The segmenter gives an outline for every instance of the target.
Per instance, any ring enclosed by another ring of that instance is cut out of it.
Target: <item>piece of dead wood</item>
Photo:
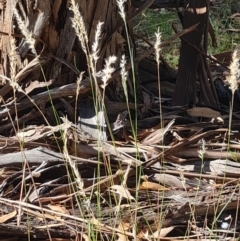
[[[156,0],[151,4],[150,8],[174,8],[183,7],[183,1],[173,0],[170,1],[166,0]],[[131,2],[133,7],[138,8],[142,6],[144,2],[145,1],[139,0],[132,0]]]
[[[53,162],[64,162],[65,159],[63,154],[59,152],[56,152],[44,147],[39,147],[29,150],[23,150],[19,152],[4,154],[0,155],[0,167],[13,166],[22,166],[23,162],[27,161],[30,166],[35,165],[39,165],[43,163],[44,161],[49,163]],[[80,162],[86,163],[84,162],[93,163],[99,163],[96,161],[87,159],[80,157],[69,156],[75,161]]]
[[[52,80],[44,82],[40,82],[37,80],[33,81],[32,80],[26,88],[25,87],[25,92],[28,96],[29,94],[29,93],[36,89],[45,87],[49,87],[53,82]]]
[[[34,119],[37,120],[38,120],[47,116],[50,118],[48,120],[49,124],[51,123],[52,125],[56,125],[59,123],[56,123],[56,118],[52,115],[53,116],[48,116],[51,113],[53,113],[53,109],[52,106],[40,110],[43,112],[39,112],[38,110],[34,109],[26,113],[22,116],[18,116],[18,119],[16,119],[6,123],[6,120],[3,120],[3,122],[0,127],[0,133],[5,133],[10,129],[14,129],[15,126],[15,128],[18,126],[25,126],[25,123],[29,123],[27,122]],[[60,98],[60,100],[61,102],[55,104],[54,106],[55,110],[63,109],[62,108],[62,98]],[[73,118],[72,117],[72,114],[71,109],[67,109],[66,111],[68,114],[69,119]],[[38,130],[39,126],[34,126],[36,127],[30,126],[28,126],[25,130],[30,128],[37,128]],[[63,101],[67,102],[66,107],[66,108],[71,106],[70,103],[65,100]],[[59,115],[62,117],[65,117],[65,115],[61,115],[61,111]],[[34,147],[36,145],[32,143]],[[0,139],[0,144],[1,142],[1,137]],[[49,147],[52,145],[48,145]],[[74,121],[74,117],[73,120],[71,121]]]
[[[205,150],[203,156],[204,154],[204,158],[209,159],[216,159],[229,160],[239,161],[240,159],[240,153],[236,152],[233,152],[225,150]],[[178,152],[177,156],[181,157],[182,158],[191,158],[198,157],[199,155],[200,149],[194,148],[188,148]]]
[[[221,117],[221,113],[217,111],[214,111],[213,109],[205,107],[194,107],[194,108],[186,110],[187,114],[191,116],[199,117],[214,118]]]
[[[155,130],[145,138],[142,140],[142,144],[147,145],[154,145],[161,142],[163,140],[164,136],[169,130],[174,123],[175,120],[174,119],[170,121],[165,128],[157,129]]]
[[[34,71],[47,63],[50,59],[48,56],[43,55],[35,58],[30,62],[22,69],[16,74],[14,81],[20,84],[21,81],[30,73]],[[0,96],[2,96],[3,97],[7,95],[12,88],[10,84],[11,83],[8,83],[1,88],[0,89]]]
[[[162,173],[173,175],[186,177],[190,179],[191,178],[195,178],[200,179],[198,178],[203,178],[207,180],[214,180],[215,182],[224,184],[230,182],[233,184],[238,184],[238,179],[234,177],[227,177],[210,174],[198,173],[187,171],[177,170],[177,168],[176,166],[176,170],[166,170]],[[180,170],[181,168],[178,165],[178,167]]]
[[[128,104],[126,103],[111,101],[107,99],[105,101],[105,105],[108,117],[111,120],[115,120],[116,116],[122,112],[127,110],[129,108],[130,110],[135,109],[135,104],[130,102]],[[137,104],[138,109],[139,108],[144,106],[144,104]]]
[[[232,161],[226,158],[224,159],[206,160],[202,162],[201,160],[197,161],[192,161],[186,162],[177,167],[177,166],[175,167],[179,170],[192,172],[199,173],[208,173],[212,175],[218,175],[222,176],[235,178],[240,176],[240,163]],[[214,157],[217,158],[217,157],[218,156]]]
[[[199,24],[195,24],[190,27],[185,29],[180,32],[177,33],[165,41],[160,43],[162,44],[159,45],[160,49],[161,48],[169,44],[180,37],[196,29],[198,25]],[[133,60],[136,62],[138,62],[142,60],[155,52],[155,48],[151,48],[142,54],[138,56]],[[131,65],[129,64],[126,66],[127,70],[131,68]]]
[[[186,139],[184,139],[178,143],[172,146],[171,148],[166,150],[155,157],[147,161],[143,164],[143,166],[148,167],[155,164],[157,162],[164,156],[166,157],[169,155],[174,155],[176,156],[178,152],[182,150],[188,146],[192,144],[196,144],[199,140],[215,135],[222,133],[227,133],[228,129],[221,128],[219,129],[213,130],[195,135],[195,134],[190,137]]]
[[[62,87],[58,87],[41,93],[36,95],[32,96],[30,101],[28,98],[23,99],[18,103],[17,104],[17,109],[18,111],[22,111],[30,107],[34,107],[35,105],[39,105],[44,106],[46,102],[47,102],[51,99],[54,100],[54,99],[66,96],[72,96],[76,95],[77,84],[75,82],[74,84],[70,84]],[[15,106],[14,102],[9,104],[5,105],[5,107],[2,106],[0,109],[0,118],[4,118],[5,117],[9,115],[7,114],[14,114],[15,112]],[[83,84],[81,89],[80,87],[80,94],[82,94],[87,93],[90,89],[90,83],[88,83],[86,87],[84,83]]]
[[[52,220],[52,219],[56,220],[55,217],[51,216],[52,215],[60,216],[63,218],[65,218],[64,221],[65,224],[72,225],[75,223],[76,228],[77,227],[81,227],[79,226],[80,224],[82,229],[84,227],[86,230],[90,221],[92,226],[93,225],[100,231],[111,233],[114,231],[115,232],[119,232],[115,228],[104,224],[99,222],[92,220],[86,219],[76,216],[58,212],[44,207],[39,207],[35,205],[30,204],[23,202],[15,201],[3,198],[0,198],[0,203],[3,204],[13,207],[17,207],[21,206],[22,207],[22,211],[26,214],[30,213],[30,216],[34,215],[37,211],[39,211],[39,215],[49,214],[48,219]],[[133,237],[132,233],[126,232],[125,231],[125,235],[130,235],[130,237]],[[59,222],[60,222],[64,220],[60,220]],[[44,221],[44,220],[45,219],[41,220]]]
[[[199,56],[198,69],[198,73],[200,77],[199,82],[200,80],[201,93],[203,93],[203,100],[206,105],[215,106],[219,106],[218,96],[216,91],[212,76],[212,74],[210,71],[209,65],[207,61],[206,56],[202,55]],[[204,50],[202,49],[204,48],[200,47],[202,51]]]
[[[235,144],[221,143],[205,143],[205,147],[213,148],[214,151],[214,148],[221,148],[221,150],[225,150],[223,151],[227,150],[228,147],[229,149],[230,150],[240,150],[240,146],[239,144]],[[191,145],[191,147],[194,147],[192,148],[196,147],[200,148],[202,145],[202,143],[198,143],[198,144]],[[233,155],[234,157],[234,153],[232,153]]]
[[[192,187],[187,184],[183,185],[183,183],[180,179],[180,178],[173,175],[168,174],[164,174],[156,173],[154,175],[154,181],[156,181],[160,183],[165,186],[166,185],[167,187],[181,189],[187,188],[188,190],[190,187]]]
[[[52,162],[63,160],[63,154],[58,153],[50,150],[46,148],[42,148],[40,147],[31,150],[27,150],[20,152],[12,153],[1,155],[0,156],[0,167],[13,166],[22,166],[23,162],[26,160],[29,164],[30,165],[40,165],[43,161],[47,161]]]

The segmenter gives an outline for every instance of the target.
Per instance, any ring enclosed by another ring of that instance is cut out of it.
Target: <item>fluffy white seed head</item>
[[[26,25],[19,14],[16,8],[13,11],[15,17],[18,24],[19,28],[24,36],[25,36],[26,42],[28,43],[29,47],[35,56],[36,55],[37,55],[35,48],[35,39],[32,37],[32,33],[27,29]]]
[[[125,3],[127,0],[117,0],[117,4],[119,9],[119,13],[123,20],[125,21],[126,19],[126,15],[124,7]]]
[[[238,87],[240,80],[240,60],[237,55],[239,50],[235,49],[232,56],[232,61],[229,67],[230,71],[230,74],[227,80],[230,86],[230,88],[233,94],[234,94]]]
[[[156,58],[156,60],[159,64],[160,59],[160,55],[161,49],[160,44],[161,46],[161,33],[159,32],[159,28],[158,30],[155,34],[156,38],[156,41],[154,45]]]

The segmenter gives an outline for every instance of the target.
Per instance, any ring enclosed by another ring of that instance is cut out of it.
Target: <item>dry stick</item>
[[[18,111],[22,111],[26,109],[35,105],[40,106],[40,105],[44,107],[45,103],[49,101],[51,95],[51,99],[54,99],[59,98],[65,96],[74,96],[76,93],[77,84],[75,82],[74,84],[64,85],[66,86],[55,88],[53,89],[36,95],[31,97],[31,101],[27,98],[18,103],[17,104]],[[0,108],[0,118],[5,117],[9,114],[7,113],[13,114],[15,113],[14,106],[14,104],[10,103],[12,104],[6,104],[5,108]],[[80,89],[80,91],[82,94],[86,93],[91,90],[89,89],[91,88],[89,83],[86,84],[88,85],[83,84]]]
[[[220,128],[222,129],[213,130],[196,135],[194,135],[188,138],[183,140],[183,141],[178,143],[172,147],[172,148],[165,151],[164,151],[155,157],[143,163],[142,166],[146,168],[151,166],[160,161],[163,156],[173,155],[175,154],[184,148],[192,144],[194,144],[198,142],[200,140],[204,138],[206,138],[215,134],[224,133],[225,133],[229,130],[225,128]]]
[[[59,211],[52,210],[45,208],[41,208],[38,206],[32,204],[8,199],[0,197],[0,202],[2,205],[6,205],[17,208],[21,205],[23,211],[34,215],[38,215],[41,217],[43,217],[43,211],[45,212],[44,214],[50,214],[48,218],[56,221],[56,217],[51,215],[56,215],[56,216],[68,219],[69,220],[60,220],[60,222],[63,222],[68,224],[72,226],[73,224],[71,221],[77,221],[74,224],[75,226],[83,228],[82,227],[84,223],[86,226],[86,228],[91,220],[82,218],[68,214],[57,212]],[[100,231],[105,230],[106,232],[109,231],[110,233],[115,232],[133,237],[133,234],[125,231],[123,234],[119,229],[116,229],[107,225],[105,225],[99,222],[94,223],[94,219],[91,223],[95,226],[96,229]],[[42,213],[38,213],[31,210],[34,210]],[[78,221],[79,222],[81,223],[79,225]]]
[[[35,118],[36,119],[41,118],[42,116],[42,114],[38,111],[36,109],[32,109],[31,111],[22,116],[15,120],[15,119],[11,122],[5,123],[7,124],[2,124],[0,128],[0,133],[6,132],[6,130],[10,129],[15,125],[18,123],[20,125]],[[52,110],[52,109],[51,105],[50,107],[44,108],[42,111],[43,114],[47,113],[47,112]],[[55,109],[59,109],[62,108],[62,103],[57,103],[54,105]]]
[[[231,149],[233,149],[240,150],[240,145],[238,144],[231,144],[229,145],[225,143],[206,143],[205,146],[208,147],[215,148],[213,147],[220,148],[225,148],[225,149],[229,147]],[[193,144],[192,147],[198,147],[198,148],[202,146],[202,144],[200,143],[196,143],[198,144]],[[214,150],[213,148],[212,150]]]
[[[127,170],[118,170],[115,174],[111,175],[110,175],[104,179],[94,184],[89,187],[84,189],[85,192],[90,191],[92,191],[93,187],[95,190],[95,188],[106,189],[109,187],[108,183],[111,183],[111,185],[118,185],[121,181],[123,178],[123,177]],[[136,171],[132,168],[129,173],[128,177],[136,174]]]
[[[150,42],[144,37],[138,34],[133,34],[137,37],[140,38],[145,42],[151,47],[152,47],[154,46],[155,45]],[[162,55],[160,55],[160,60],[165,67],[167,64]],[[169,75],[170,77],[171,75],[169,72],[168,68],[167,67],[167,71]],[[147,92],[149,90],[147,90],[143,87]]]
[[[232,154],[232,153],[228,151],[210,150],[206,150],[204,154],[204,158],[209,159],[215,160],[217,159],[224,160],[229,159],[227,160],[233,159],[231,160],[239,161],[240,159],[240,153],[236,153]],[[195,158],[199,157],[199,152],[198,154],[199,148],[192,148],[192,146],[189,148],[185,149],[178,152],[178,157],[183,158]],[[237,167],[240,168],[240,167],[236,161],[236,166],[235,165],[235,163],[232,164],[232,166]],[[186,161],[187,163],[187,160]]]
[[[167,170],[163,170],[165,171],[160,171],[166,174],[169,174],[178,176],[183,175],[185,177],[191,177],[189,178],[193,177],[194,178],[199,177],[200,174],[202,178],[208,179],[212,179],[218,181],[225,181],[223,182],[234,181],[239,182],[238,179],[229,177],[226,177],[222,176],[224,177],[208,174],[204,174],[200,173],[202,174],[187,172],[181,171]],[[158,172],[159,174],[159,171]]]
[[[151,47],[154,47],[154,44],[153,44],[144,37],[136,33],[133,34],[138,38],[141,39]]]
[[[217,46],[217,42],[216,37],[213,26],[212,25],[210,21],[209,23],[209,33],[211,37],[212,41],[212,45],[215,49]]]

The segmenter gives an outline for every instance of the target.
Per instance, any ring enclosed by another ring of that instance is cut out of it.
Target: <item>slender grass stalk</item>
[[[136,159],[139,159],[138,142],[137,144],[138,129],[137,131],[138,122],[137,101],[137,86],[135,74],[135,69],[134,58],[133,49],[131,43],[126,19],[125,4],[127,0],[117,0],[117,4],[119,9],[119,13],[124,23],[125,30],[127,41],[128,50],[129,54],[132,71],[132,77],[134,97],[135,115],[134,126],[133,123],[130,111],[128,99],[127,84],[126,82],[127,78],[127,73],[124,67],[126,63],[125,56],[122,56],[121,65],[121,73],[123,81],[123,87],[127,105],[131,127],[136,149]],[[140,168],[136,168],[136,181],[138,187],[140,184],[140,177],[142,172],[142,168],[140,165]],[[122,184],[124,188],[128,188],[126,186],[126,182],[127,176],[123,180]],[[136,204],[136,208],[138,205],[138,192],[136,192],[135,196]],[[133,236],[136,237],[136,230],[137,230],[135,226],[133,226]],[[137,223],[137,212],[135,212],[135,220]]]
[[[230,71],[230,75],[228,76],[227,80],[229,84],[229,87],[232,93],[232,99],[230,104],[229,121],[228,142],[228,147],[230,144],[230,137],[231,131],[232,119],[234,100],[234,96],[235,92],[238,88],[240,81],[240,59],[237,57],[238,51],[239,50],[235,49],[232,56],[232,61],[229,67]]]
[[[161,46],[160,48],[161,44],[161,33],[159,32],[159,28],[158,30],[155,34],[156,38],[156,41],[154,46],[155,50],[155,56],[157,64],[157,68],[158,82],[158,88],[159,106],[159,110],[160,120],[161,128],[163,128],[163,122],[162,113],[161,96],[161,92],[160,75],[160,58]]]
[[[160,128],[163,129],[164,127],[162,113],[161,96],[161,91],[160,74],[160,62],[161,44],[161,36],[162,36],[158,28],[157,32],[155,34],[156,40],[154,45],[155,51],[155,57],[157,64],[157,69],[158,85],[158,89],[159,107],[159,112],[160,124]],[[162,208],[163,206],[164,198],[162,198],[161,209],[160,214],[161,212],[161,216],[163,216],[163,212]],[[161,228],[161,222],[159,222],[159,231]],[[164,155],[162,155],[162,160],[164,160]],[[163,136],[162,142],[164,141],[164,137]],[[162,151],[164,152],[164,146]],[[164,196],[164,191],[163,194]],[[162,163],[164,163],[163,161]]]
[[[32,102],[42,115],[46,122],[47,124],[48,122],[43,114],[39,108],[23,90],[15,80],[16,72],[16,62],[14,58],[17,54],[15,50],[16,50],[15,41],[14,39],[11,39],[10,43],[11,47],[10,56],[10,72],[11,78],[6,78],[4,79],[8,79],[9,83],[12,87],[13,89],[14,98],[16,101],[16,91],[21,92]],[[28,45],[29,48],[37,59],[38,59],[39,65],[42,71],[44,77],[44,75],[43,70],[41,64],[40,60],[39,62],[39,57],[35,48],[35,39],[32,37],[32,33],[29,32],[27,28],[19,14],[16,8],[13,11],[15,17],[19,27],[21,31],[25,37],[25,40]],[[19,139],[20,147],[21,148],[23,157],[22,156],[23,162],[23,180],[25,179],[25,171],[27,167],[30,171],[30,169],[23,151],[24,145],[24,141],[23,139]],[[24,189],[26,193],[25,186],[25,182],[23,181],[21,187],[21,191],[20,200],[22,200],[22,196]],[[18,118],[17,104],[15,101],[15,108],[16,118]],[[20,129],[17,121],[17,131],[14,126],[13,124],[13,128],[14,128],[16,133],[18,133]],[[49,228],[47,228],[47,232],[50,240],[52,240]],[[43,208],[41,202],[39,202],[39,205],[41,209]],[[36,188],[33,177],[31,177],[35,188]],[[44,221],[47,227],[47,221],[44,217]],[[21,208],[19,205],[19,213],[21,213]],[[20,217],[18,217],[18,222],[20,222]],[[55,136],[54,132],[53,135]]]
[[[117,60],[117,56],[109,56],[105,61],[105,65],[101,72],[101,76],[98,75],[97,64],[99,57],[99,39],[101,39],[103,22],[98,22],[95,34],[94,42],[90,48],[89,43],[87,32],[82,15],[79,10],[74,0],[71,0],[71,8],[75,16],[72,19],[72,24],[74,28],[83,50],[86,56],[88,67],[89,78],[91,86],[94,106],[95,114],[97,118],[97,125],[99,136],[98,134],[97,142],[99,147],[104,147],[103,142],[101,134],[105,132],[105,127],[101,124],[103,124],[102,117],[99,112],[105,113],[105,118],[112,140],[114,140],[110,125],[107,117],[105,103],[105,93],[108,82],[111,78],[112,74],[115,70],[114,66]],[[101,159],[100,152],[99,150],[98,155],[99,164],[95,173],[97,181],[100,181],[100,161]],[[97,202],[97,208],[98,216],[101,217],[101,205],[100,207],[101,200],[101,196],[96,194]],[[111,174],[112,172],[110,165],[107,162],[107,157],[103,156],[104,161],[105,159],[106,165],[107,173]],[[102,81],[101,89],[99,88],[98,81],[99,76]],[[90,230],[92,237],[99,234],[93,232],[93,227]],[[101,193],[100,187],[98,185],[96,193]],[[104,148],[103,151],[104,154]]]
[[[78,37],[83,51],[84,51],[87,61],[90,80],[95,111],[97,119],[97,123],[101,123],[102,121],[98,114],[100,110],[104,112],[105,106],[104,108],[104,103],[105,89],[107,85],[107,81],[111,78],[111,75],[115,69],[111,66],[116,62],[116,56],[110,56],[106,61],[106,65],[102,72],[104,73],[102,78],[103,84],[103,95],[98,85],[97,76],[97,62],[99,58],[99,39],[101,38],[103,22],[98,22],[95,34],[95,38],[90,51],[88,36],[83,17],[79,10],[77,5],[74,0],[70,0],[72,12],[73,10],[74,16],[72,19],[72,24]],[[102,146],[101,141],[101,125],[97,124],[99,135],[98,139],[99,143],[99,146]],[[100,154],[97,158],[100,159]]]
[[[86,198],[86,194],[84,190],[84,184],[82,180],[81,176],[77,168],[77,165],[75,161],[73,161],[69,154],[67,144],[67,133],[69,126],[70,124],[66,117],[64,122],[65,124],[65,126],[63,136],[64,137],[63,140],[64,144],[63,145],[63,152],[65,159],[70,165],[71,166],[75,176],[75,180],[77,183],[79,194],[85,198]]]
[[[120,66],[121,70],[120,72],[122,80],[122,84],[125,97],[127,105],[127,110],[129,114],[130,124],[132,130],[134,130],[134,127],[130,112],[130,108],[128,102],[129,104],[128,91],[127,85],[128,75],[128,71],[126,70],[126,66],[127,62],[126,57],[125,55],[122,55],[120,62]]]
[[[124,22],[124,24],[126,35],[128,48],[131,65],[132,70],[133,84],[134,99],[135,109],[135,118],[134,125],[135,123],[135,128],[132,129],[134,139],[137,149],[137,90],[136,86],[135,69],[134,61],[133,48],[131,47],[131,43],[126,20],[125,3],[128,1],[126,0],[117,0],[117,4],[119,9],[119,13]],[[130,123],[131,121],[132,123],[130,111],[129,113]],[[137,154],[138,156],[138,151]],[[128,105],[128,102],[127,103]]]
[[[98,123],[101,123],[101,120],[99,120],[99,116],[98,114],[101,101],[101,92],[98,85],[97,80],[97,71],[96,67],[99,56],[98,55],[98,39],[100,38],[101,32],[101,28],[103,23],[98,22],[97,29],[95,35],[95,40],[92,46],[92,52],[90,51],[88,33],[85,25],[83,16],[81,12],[79,10],[78,6],[75,1],[76,0],[70,0],[71,7],[74,17],[70,19],[72,20],[72,25],[75,30],[77,36],[81,45],[82,49],[85,54],[87,62],[88,68],[89,78],[91,86],[93,101],[95,110],[95,114],[97,118],[97,126],[99,132],[98,141],[98,146],[101,147],[100,129],[101,127]],[[98,152],[98,156],[99,164],[97,168],[97,179],[100,180],[100,152]],[[100,202],[99,195],[98,197],[97,195],[98,201],[99,204]],[[78,202],[79,210],[81,207],[80,202],[79,204]],[[99,217],[100,215],[100,208],[98,208]]]
[[[32,34],[27,28],[24,22],[19,14],[17,9],[15,8],[13,11],[15,17],[18,24],[19,28],[24,36],[25,36],[25,40],[28,45],[29,48],[32,52],[37,60],[39,64],[40,70],[41,70],[44,81],[47,82],[43,69],[41,62],[39,59],[39,55],[37,53],[35,46],[35,40],[32,35]],[[15,83],[17,90],[23,93],[33,104],[38,110],[41,114],[45,121],[47,125],[51,126],[50,125],[48,121],[45,117],[41,110],[31,99],[18,84],[19,83]],[[60,119],[56,110],[50,94],[49,95],[49,100],[52,107],[53,112],[55,119],[58,124],[60,124]],[[53,135],[55,139],[58,146],[59,150],[61,150],[60,146],[58,142],[54,132],[53,131]],[[49,92],[49,89],[47,85],[46,87]],[[12,80],[10,80],[10,84],[12,84]]]
[[[17,83],[15,78],[16,74],[16,64],[17,62],[15,57],[17,53],[16,54],[16,50],[15,39],[12,37],[11,36],[10,43],[9,61],[10,65],[10,74],[9,83],[12,87],[13,91],[13,98],[16,100],[16,92],[18,88],[18,83]],[[16,101],[14,103],[15,107],[16,119],[18,119],[17,105]],[[13,127],[15,129],[15,133],[19,132],[19,124],[17,121],[17,128],[16,130],[14,124]]]

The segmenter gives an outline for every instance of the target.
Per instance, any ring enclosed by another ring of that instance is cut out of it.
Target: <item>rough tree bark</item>
[[[200,49],[205,26],[206,21],[207,17],[207,1],[197,0],[185,0],[184,4],[185,8],[183,20],[183,28],[187,28],[195,24],[199,23],[198,28],[184,36],[181,42],[181,46],[178,73],[176,85],[172,100],[172,105],[182,105],[195,104],[196,98],[196,85],[197,69],[199,53],[194,47],[194,46]]]

